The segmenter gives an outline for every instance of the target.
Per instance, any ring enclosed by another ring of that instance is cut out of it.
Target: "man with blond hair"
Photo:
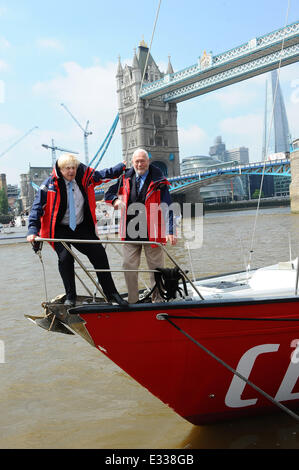
[[[47,238],[89,240],[98,240],[95,227],[97,222],[95,213],[96,205],[94,190],[95,186],[120,176],[124,169],[124,164],[120,163],[114,167],[97,171],[79,162],[73,154],[63,154],[57,161],[51,176],[44,181],[37,192],[29,217],[27,241],[34,242],[36,237]],[[58,256],[58,267],[64,285],[66,296],[65,303],[69,308],[76,305],[76,291],[74,267],[74,258],[60,242],[51,243]],[[95,269],[110,269],[105,249],[101,244],[85,244],[72,242],[71,244],[79,251],[86,255]],[[124,302],[118,293],[110,272],[97,272],[97,276],[105,295],[109,301]]]
[[[170,210],[166,215],[164,208],[169,208],[172,202],[169,191],[169,183],[160,169],[150,162],[148,153],[143,149],[137,149],[134,153],[132,159],[132,167],[125,171],[121,183],[111,185],[105,195],[105,202],[113,205],[115,209],[121,209],[121,236],[123,240],[131,241],[151,241],[153,244],[129,243],[123,245],[123,267],[125,271],[125,279],[128,290],[128,303],[135,303],[139,300],[138,283],[138,271],[143,247],[149,270],[153,270],[164,267],[164,252],[160,245],[154,243],[166,244],[168,240],[172,246],[177,243],[176,232],[173,214]],[[152,301],[157,302],[162,300],[157,288],[152,292]],[[155,284],[154,273],[150,272],[150,277],[152,288]]]

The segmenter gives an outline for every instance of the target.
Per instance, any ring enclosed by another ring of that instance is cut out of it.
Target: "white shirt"
[[[84,216],[84,198],[79,187],[77,183],[74,178],[74,180],[72,180],[73,184],[73,190],[75,207],[76,219],[76,224],[78,225],[83,222]],[[69,213],[68,192],[68,186],[70,182],[64,178],[65,184],[66,184],[67,202],[67,209],[63,218],[61,222],[62,224],[67,225],[69,224]]]

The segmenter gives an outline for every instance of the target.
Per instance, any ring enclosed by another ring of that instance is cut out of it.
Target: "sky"
[[[51,166],[51,151],[42,147],[42,143],[50,146],[53,138],[56,146],[79,152],[79,158],[84,162],[84,147],[83,132],[61,104],[66,106],[83,128],[88,121],[91,134],[88,139],[89,159],[95,155],[105,138],[118,112],[115,78],[119,56],[123,65],[132,65],[133,53],[143,38],[149,46],[160,1],[115,0],[109,2],[102,0],[54,0],[42,2],[38,0],[0,0],[0,173],[6,174],[8,184],[20,184],[20,174],[28,172],[29,166]],[[166,72],[169,55],[175,72],[197,63],[204,51],[218,54],[299,20],[299,0],[184,0],[162,0],[151,47],[151,54],[162,72]],[[242,146],[248,147],[250,161],[261,161],[265,86],[267,74],[256,77],[178,104],[178,123],[180,159],[193,155],[207,155],[217,136],[221,136],[228,150]],[[282,67],[279,74],[289,122],[292,139],[299,138],[299,63]],[[99,168],[110,167],[122,160],[120,130],[119,125]],[[23,138],[32,128],[36,129]]]

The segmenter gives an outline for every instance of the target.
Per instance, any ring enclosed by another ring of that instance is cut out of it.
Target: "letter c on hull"
[[[244,353],[240,360],[236,369],[242,376],[248,379],[254,364],[258,356],[265,353],[271,352],[275,352],[279,349],[279,344],[265,344],[263,345],[255,346]],[[236,375],[234,375],[231,383],[225,398],[225,402],[226,406],[234,408],[243,407],[253,405],[255,405],[257,401],[257,398],[242,400],[241,396],[247,383]]]

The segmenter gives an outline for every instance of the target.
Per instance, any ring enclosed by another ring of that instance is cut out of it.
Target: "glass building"
[[[245,199],[245,194],[242,182],[240,176],[228,179],[222,179],[216,182],[200,187],[200,194],[203,201],[207,203],[226,202],[233,200]],[[181,175],[185,176],[186,175],[199,172],[205,169],[218,168],[222,168],[229,165],[228,163],[224,163],[217,159],[210,156],[200,155],[186,157],[182,160],[181,167]],[[230,162],[230,167],[232,163]]]
[[[273,70],[270,75],[270,79],[266,81],[265,105],[264,116],[263,146],[262,155],[262,160],[276,153],[285,153],[290,151],[290,143],[291,139],[285,105],[282,92],[280,86],[277,70]]]

